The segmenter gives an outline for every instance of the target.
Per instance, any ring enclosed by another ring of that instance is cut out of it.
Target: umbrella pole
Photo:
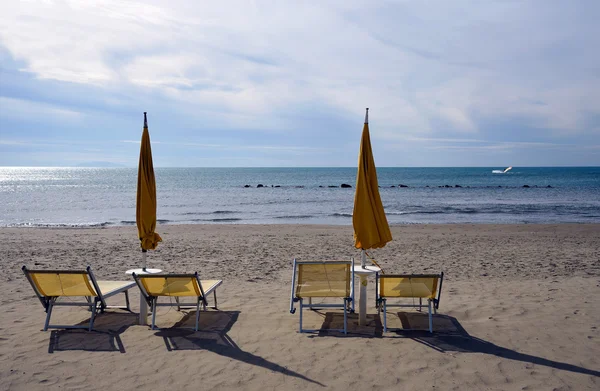
[[[142,250],[142,268],[145,272],[146,270],[147,250],[143,249]]]
[[[366,253],[364,249],[362,249],[361,252],[361,267],[364,268],[365,268],[366,264]]]

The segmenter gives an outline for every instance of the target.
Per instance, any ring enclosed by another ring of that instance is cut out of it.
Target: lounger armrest
[[[293,262],[293,272],[291,288],[290,307],[290,314],[294,314],[296,310],[294,306],[294,301],[295,303],[298,299],[294,297],[295,284],[296,280],[296,260],[294,257]]]
[[[137,285],[140,290],[140,293],[145,300],[149,307],[152,307],[152,303],[153,299],[146,291],[141,282],[138,275],[134,272],[133,271],[132,276]]]
[[[440,279],[438,293],[437,297],[434,301],[435,308],[436,310],[439,309],[439,304],[441,296],[442,286],[444,275],[443,270],[440,274]]]

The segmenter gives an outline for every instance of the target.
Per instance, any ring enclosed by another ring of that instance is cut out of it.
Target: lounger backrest
[[[183,275],[161,275],[156,274],[152,275],[137,275],[136,277],[141,283],[149,296],[177,296],[181,297],[185,296],[190,297],[203,297],[202,289],[195,274]]]
[[[46,297],[71,296],[88,296],[93,297],[97,296],[96,291],[92,285],[87,271],[43,271],[27,270],[26,273],[32,282],[39,294]]]
[[[436,299],[438,283],[441,276],[439,275],[379,275],[379,294],[381,298],[390,297],[410,297]]]
[[[349,297],[351,293],[350,282],[351,284],[351,262],[312,262],[303,263],[297,262],[298,273],[296,289],[295,293],[297,298],[310,297]]]

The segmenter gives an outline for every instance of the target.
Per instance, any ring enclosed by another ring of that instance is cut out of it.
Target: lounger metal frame
[[[423,305],[422,300],[419,296],[419,304],[387,304],[387,299],[380,297],[379,284],[380,278],[392,277],[401,278],[438,278],[439,280],[438,290],[435,298],[433,299],[427,298],[429,328],[429,332],[433,334],[433,314],[437,314],[437,310],[439,306],[444,275],[443,271],[439,274],[397,274],[391,275],[387,274],[383,275],[376,274],[376,303],[379,315],[383,305],[383,320],[384,332],[388,331],[387,324],[387,307],[419,308],[420,312]],[[409,331],[418,329],[403,329],[397,328],[393,330],[402,330]],[[409,299],[412,297],[396,297],[399,299]]]
[[[95,318],[98,312],[103,313],[107,308],[116,309],[124,309],[130,311],[130,304],[128,291],[133,285],[128,286],[112,292],[106,295],[102,294],[97,281],[89,265],[85,270],[32,270],[23,265],[22,270],[35,292],[38,298],[44,307],[47,314],[43,330],[46,331],[50,328],[55,329],[86,329],[92,331]],[[98,296],[85,296],[87,302],[61,302],[57,300],[62,296],[46,296],[41,293],[32,278],[30,274],[87,274],[93,287]],[[86,306],[92,314],[88,326],[80,325],[62,325],[50,324],[50,320],[54,306]],[[125,293],[126,305],[122,306],[107,305],[105,299],[113,296],[119,293]]]
[[[151,328],[153,331],[155,327],[156,307],[165,306],[177,306],[179,311],[181,307],[196,307],[195,331],[198,331],[200,312],[200,304],[202,304],[204,310],[206,310],[208,303],[205,297],[205,293],[197,272],[189,274],[148,274],[138,275],[134,272],[132,275],[146,301],[151,309],[152,313],[152,321]],[[142,279],[159,278],[187,278],[194,276],[201,292],[201,296],[198,296],[195,303],[181,303],[178,296],[168,296],[171,297],[175,297],[175,302],[163,303],[158,303],[158,296],[149,295],[140,280]],[[220,284],[220,283],[214,287],[215,309],[216,307],[216,289]]]
[[[343,308],[344,312],[344,329],[327,329],[326,331],[343,331],[344,334],[347,334],[347,316],[348,312],[354,312],[354,263],[353,259],[349,261],[297,261],[294,257],[293,262],[293,270],[291,294],[290,305],[290,313],[294,314],[296,310],[294,303],[298,302],[300,310],[299,315],[299,333],[325,331],[320,329],[302,329],[303,313],[303,309],[307,308],[315,310],[322,308]],[[323,303],[315,304],[312,303],[312,297],[309,297],[309,304],[304,304],[303,298],[295,296],[296,284],[297,265],[301,265],[305,264],[311,264],[315,265],[326,264],[342,264],[351,266],[350,287],[350,296],[343,298],[343,304],[327,304]]]

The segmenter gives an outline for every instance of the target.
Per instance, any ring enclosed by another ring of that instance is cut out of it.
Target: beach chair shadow
[[[383,327],[380,318],[377,314],[367,314],[367,321],[365,325],[359,326],[359,316],[355,313],[351,313],[347,315],[347,334],[345,334],[339,329],[343,329],[344,319],[344,314],[340,312],[325,312],[318,310],[312,310],[323,317],[323,322],[320,329],[317,334],[309,336],[312,337],[339,337],[383,338]]]
[[[397,336],[410,338],[440,352],[481,353],[497,356],[507,359],[529,363],[566,371],[600,377],[600,371],[593,370],[567,363],[555,361],[505,348],[471,335],[463,328],[456,318],[446,315],[435,315],[434,334],[427,332],[427,313],[406,313],[398,312],[403,328],[424,328],[424,331],[396,331]]]
[[[284,375],[298,378],[324,387],[324,385],[307,377],[254,354],[243,351],[227,334],[238,319],[240,311],[202,311],[199,320],[199,331],[193,331],[196,317],[195,311],[190,311],[177,323],[171,328],[164,328],[154,334],[162,337],[168,351],[187,350],[205,350],[249,364],[261,367]]]
[[[74,329],[54,330],[50,333],[48,353],[53,353],[59,351],[71,351],[76,350],[98,352],[106,352],[117,351],[121,353],[125,353],[125,349],[120,336],[123,332],[131,326],[137,324],[137,314],[129,313],[106,312],[100,317],[98,317],[94,325],[94,330],[90,331],[83,329]],[[85,325],[90,322],[86,320],[79,323],[81,325]]]

